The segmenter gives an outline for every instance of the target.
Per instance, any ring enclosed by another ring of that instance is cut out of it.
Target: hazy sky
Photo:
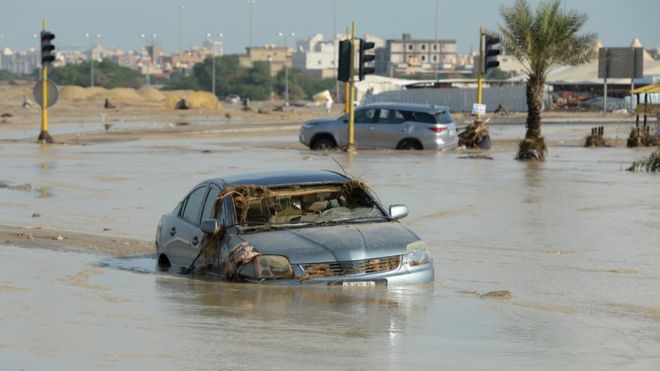
[[[318,31],[328,36],[333,33],[333,3],[336,3],[336,32],[343,32],[353,19],[358,23],[358,34],[370,33],[385,39],[400,38],[401,33],[410,32],[416,38],[434,38],[434,0],[241,0],[11,0],[0,0],[0,48],[9,47],[23,50],[38,45],[32,34],[40,30],[42,16],[47,16],[49,29],[56,34],[55,44],[59,48],[88,46],[90,41],[83,36],[88,32],[101,34],[100,42],[107,47],[130,49],[145,45],[140,33],[155,34],[166,51],[175,51],[178,47],[178,23],[179,5],[183,5],[182,16],[182,36],[184,48],[200,44],[206,33],[224,33],[225,52],[242,52],[248,41],[249,17],[249,1],[253,1],[253,39],[255,45],[284,42],[276,36],[277,32],[296,32],[296,38],[305,38]],[[605,46],[628,46],[634,37],[638,37],[645,47],[660,45],[660,34],[657,17],[660,12],[660,0],[564,0],[566,7],[588,13],[589,19],[584,30],[597,33]],[[501,20],[498,10],[501,6],[514,4],[514,0],[438,0],[439,9],[438,37],[457,40],[459,51],[464,53],[477,46],[479,25],[494,29]],[[540,0],[531,0],[536,5]]]

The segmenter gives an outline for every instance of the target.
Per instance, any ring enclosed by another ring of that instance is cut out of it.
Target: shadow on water
[[[95,266],[102,268],[107,268],[144,274],[153,274],[158,272],[156,264],[156,260],[154,255],[150,254],[148,255],[117,257],[106,258],[93,264]]]

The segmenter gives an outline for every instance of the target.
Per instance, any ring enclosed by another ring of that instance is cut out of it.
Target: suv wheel
[[[398,149],[403,150],[423,150],[422,146],[418,141],[414,140],[404,140],[399,144]]]
[[[331,149],[336,148],[336,144],[333,139],[327,138],[320,138],[314,142],[311,148],[313,150],[320,150]]]

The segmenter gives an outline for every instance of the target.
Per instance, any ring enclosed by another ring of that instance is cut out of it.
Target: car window
[[[450,112],[448,111],[443,111],[441,112],[437,112],[436,115],[437,118],[440,123],[445,124],[449,124],[453,122],[453,118]]]
[[[218,204],[219,211],[214,209],[217,198],[220,189],[215,186],[211,186],[205,203],[204,208],[202,215],[202,220],[211,219],[216,219],[220,222],[222,222],[223,217],[222,208],[222,203]]]
[[[397,110],[385,109],[380,109],[377,116],[377,123],[388,124],[397,124],[402,123],[406,121],[404,117],[401,112]]]
[[[183,213],[183,218],[195,224],[199,224],[200,217],[204,200],[204,198],[206,195],[208,187],[205,186],[198,188],[189,195],[187,200],[185,206]]]
[[[412,121],[424,123],[429,123],[433,124],[437,123],[437,122],[434,116],[428,113],[423,112],[411,111],[401,111],[402,115],[404,116],[407,121]]]
[[[354,119],[355,123],[372,123],[375,115],[376,111],[375,109],[362,109],[364,110],[359,110],[355,112]]]

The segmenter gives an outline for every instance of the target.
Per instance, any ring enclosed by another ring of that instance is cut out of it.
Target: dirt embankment
[[[145,241],[109,236],[99,236],[74,232],[49,230],[38,227],[27,227],[0,225],[0,244],[30,248],[43,248],[59,250],[86,252],[111,256],[126,256],[150,254],[155,252],[153,241]]]

